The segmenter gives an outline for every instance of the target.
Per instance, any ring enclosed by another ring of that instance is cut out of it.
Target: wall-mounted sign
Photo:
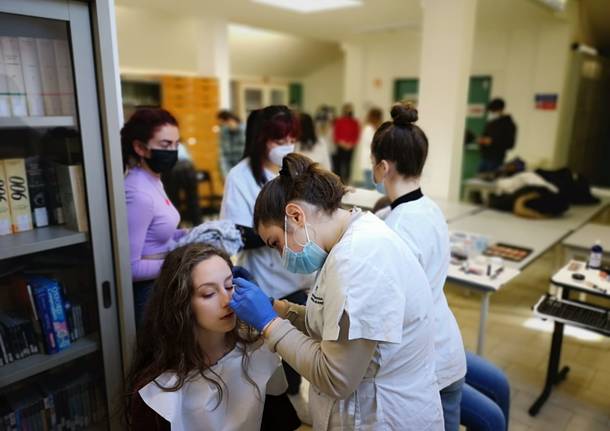
[[[556,110],[557,108],[558,95],[549,93],[547,94],[535,94],[535,108],[539,110]]]
[[[485,117],[486,109],[486,105],[481,103],[473,103],[468,105],[467,113],[467,117],[470,118],[483,118]]]

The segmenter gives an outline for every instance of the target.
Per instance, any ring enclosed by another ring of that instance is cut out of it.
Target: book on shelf
[[[45,184],[45,180],[43,166],[44,161],[41,156],[32,156],[25,159],[26,172],[30,202],[32,212],[32,216],[35,227],[44,227],[49,225],[49,218],[47,206],[47,188]]]
[[[61,103],[61,111],[63,115],[72,116],[75,114],[74,86],[72,65],[70,49],[68,41],[56,39],[53,42],[57,71],[60,105]]]
[[[3,54],[2,45],[0,42],[0,117],[11,117],[10,98],[8,84],[8,79]]]
[[[16,37],[0,36],[0,41],[6,74],[12,116],[28,116],[26,92],[22,68],[18,39]]]
[[[12,225],[10,208],[9,199],[9,195],[8,184],[5,172],[4,165],[3,161],[0,160],[0,235],[6,235],[12,233]]]
[[[78,164],[74,165],[68,165],[58,164],[56,169],[57,175],[57,181],[66,227],[81,232],[88,232],[88,227],[87,210],[85,188],[82,165]]]
[[[18,40],[24,81],[29,114],[31,116],[44,116],[45,112],[42,94],[42,87],[41,72],[38,60],[36,40],[30,37],[19,37]]]
[[[46,158],[43,162],[43,168],[46,193],[47,208],[49,219],[49,223],[55,225],[64,224],[64,218],[57,178],[56,168],[57,163]]]
[[[36,306],[36,311],[40,320],[47,353],[56,353],[70,346],[70,334],[65,309],[62,290],[58,281],[46,277],[33,275],[27,277],[28,283],[31,287]]]
[[[51,116],[57,116],[62,115],[62,107],[60,98],[58,76],[58,72],[54,47],[54,40],[45,38],[36,38],[36,42],[38,61],[40,67],[40,71],[42,84],[42,92],[45,114]]]
[[[24,159],[4,159],[3,162],[8,187],[9,203],[11,215],[13,234],[33,229],[26,173]]]

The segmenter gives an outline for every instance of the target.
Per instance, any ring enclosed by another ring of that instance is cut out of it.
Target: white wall
[[[561,108],[563,88],[566,74],[572,30],[568,21],[550,18],[543,21],[522,23],[511,29],[476,28],[471,75],[492,75],[492,96],[504,97],[507,104],[507,110],[514,116],[519,128],[516,147],[513,153],[518,154],[532,165],[552,165],[555,158],[560,110],[552,111],[535,110],[534,95],[538,93],[559,93],[559,107]],[[393,101],[393,86],[395,78],[417,78],[419,74],[421,38],[419,29],[404,29],[402,30],[371,34],[349,43],[360,45],[363,49],[364,64],[363,91],[364,104],[380,106],[386,114]]]
[[[299,79],[303,86],[304,94],[304,111],[310,114],[315,113],[318,107],[323,104],[334,106],[338,113],[343,102],[343,94],[344,64],[343,57],[339,58],[321,67],[312,73]]]

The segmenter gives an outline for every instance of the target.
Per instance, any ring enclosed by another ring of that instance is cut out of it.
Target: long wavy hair
[[[194,291],[192,272],[196,265],[214,256],[221,257],[232,270],[232,262],[226,253],[212,246],[203,244],[190,244],[178,248],[167,255],[145,311],[143,326],[138,331],[137,346],[131,368],[127,378],[126,387],[125,420],[131,425],[132,401],[142,387],[153,381],[164,391],[178,391],[189,381],[201,377],[215,386],[219,392],[216,407],[221,403],[226,388],[221,377],[210,368],[213,364],[199,345],[197,337],[197,323],[192,309],[191,302]],[[238,320],[235,328],[226,334],[228,345],[239,349],[242,353],[242,367],[246,380],[258,390],[256,384],[247,373],[249,360],[248,346],[260,339],[260,334],[244,323]],[[155,379],[161,374],[169,371],[174,372],[178,378],[173,386],[162,387]]]

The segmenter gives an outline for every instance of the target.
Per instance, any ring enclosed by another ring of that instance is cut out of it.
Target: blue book
[[[45,335],[45,342],[47,339],[50,348],[48,353],[54,353],[65,349],[70,346],[70,337],[65,310],[61,287],[57,281],[52,279],[40,276],[31,276],[28,281],[32,287],[36,303],[37,309]]]
[[[47,294],[45,286],[35,286],[32,283],[32,291],[34,298],[37,313],[39,317],[45,348],[47,354],[58,353],[57,343],[56,343],[51,316],[48,310]]]

